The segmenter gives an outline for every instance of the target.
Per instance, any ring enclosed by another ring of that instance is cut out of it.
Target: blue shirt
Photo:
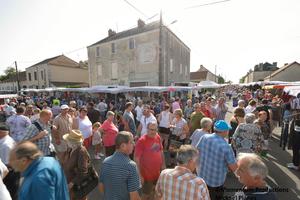
[[[103,162],[99,178],[101,183],[103,183],[104,187],[104,200],[130,200],[130,192],[138,191],[141,187],[140,180],[138,173],[137,167],[134,161],[133,161],[125,154],[116,151],[112,156],[106,158]]]
[[[42,157],[33,161],[28,167],[22,174],[24,178],[23,182],[20,188],[19,195],[19,200],[41,200],[45,199],[50,200],[69,200],[69,196],[67,184],[66,179],[64,173],[57,160],[51,157]]]
[[[208,186],[213,187],[218,187],[223,185],[225,181],[227,170],[229,164],[234,164],[236,161],[232,149],[228,143],[224,139],[224,138],[215,133],[211,134],[207,134],[203,135],[200,141],[197,146],[199,151],[200,159],[200,165],[198,168],[199,176],[204,179]]]

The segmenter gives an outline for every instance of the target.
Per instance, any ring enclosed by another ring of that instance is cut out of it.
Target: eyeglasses
[[[157,131],[157,129],[150,129],[150,128],[147,130],[153,131]]]

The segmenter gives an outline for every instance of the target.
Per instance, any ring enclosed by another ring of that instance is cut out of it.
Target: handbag
[[[74,195],[75,199],[81,199],[88,195],[98,184],[98,179],[99,179],[98,175],[91,162],[89,164],[88,171],[87,175],[86,175],[79,180],[78,183],[74,183],[73,188],[72,186],[72,191]]]

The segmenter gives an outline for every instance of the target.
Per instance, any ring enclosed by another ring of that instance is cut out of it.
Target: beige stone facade
[[[88,86],[88,71],[87,67],[82,66],[78,63],[67,57],[63,55],[50,58],[45,60],[30,67],[26,68],[26,79],[27,77],[28,88],[36,88],[38,89],[50,87],[58,87],[79,86]]]
[[[117,33],[110,30],[108,37],[88,47],[89,71],[90,86],[99,85],[116,85],[137,86],[150,85],[155,86],[160,85],[183,84],[189,82],[190,60],[190,49],[172,32],[166,26],[160,26],[160,22],[155,22],[147,25],[139,22],[139,26],[129,30]]]
[[[292,62],[294,63],[286,64],[274,72],[270,75],[264,78],[266,79],[263,80],[268,81],[286,81],[291,82],[296,81],[300,81],[300,64],[297,62]]]

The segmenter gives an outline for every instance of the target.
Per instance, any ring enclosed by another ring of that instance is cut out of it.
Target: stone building
[[[244,83],[248,83],[252,82],[263,81],[265,77],[271,74],[278,69],[277,64],[276,62],[273,62],[273,64],[271,64],[267,62],[263,63],[260,63],[254,66],[254,70],[251,69],[244,77]]]
[[[50,87],[60,87],[79,86],[83,87],[84,86],[88,86],[88,69],[86,65],[78,63],[67,57],[63,55],[59,55],[51,58],[46,59],[42,61],[27,68],[26,69],[28,88],[34,88],[38,89]]]
[[[8,80],[2,81],[0,83],[0,93],[4,94],[5,93],[16,93],[18,89],[18,86],[17,79],[16,75],[12,75],[12,76],[7,79]],[[26,89],[28,84],[26,78],[26,73],[24,70],[23,72],[19,72],[19,77],[20,89]]]
[[[198,83],[202,81],[213,81],[217,83],[218,83],[218,77],[213,73],[206,68],[202,65],[200,65],[200,68],[195,72],[190,72],[190,81],[193,82]]]
[[[286,82],[300,81],[300,65],[299,63],[295,61],[295,62],[288,64],[288,63],[283,66],[269,75],[264,78],[265,81],[288,81]]]
[[[169,28],[165,26],[159,21],[146,24],[141,20],[138,20],[137,27],[117,33],[110,29],[107,37],[89,46],[88,47],[89,73],[90,86],[99,85],[114,85],[137,86],[147,86],[188,85],[189,81],[190,63],[190,48],[182,42]]]

